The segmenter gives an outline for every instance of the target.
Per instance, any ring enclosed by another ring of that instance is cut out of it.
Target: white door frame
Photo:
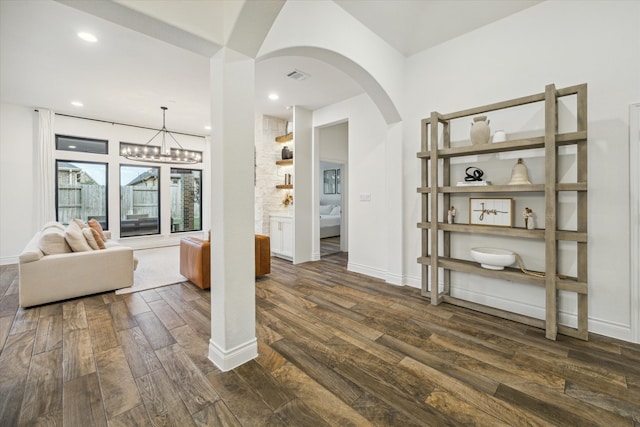
[[[640,266],[638,262],[640,258],[640,103],[630,104],[629,111],[629,129],[630,157],[629,164],[630,180],[630,260],[631,330],[632,340],[637,343],[640,343]]]

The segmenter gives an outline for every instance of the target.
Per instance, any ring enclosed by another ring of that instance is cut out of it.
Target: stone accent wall
[[[255,233],[269,235],[269,215],[276,213],[282,214],[289,211],[281,204],[288,190],[293,194],[293,190],[275,189],[276,184],[284,184],[285,173],[293,174],[293,166],[277,166],[275,162],[281,159],[282,148],[286,145],[293,150],[293,141],[284,144],[275,142],[275,138],[285,134],[286,120],[264,115],[258,115],[255,122],[256,128],[255,154],[256,170],[255,197]]]

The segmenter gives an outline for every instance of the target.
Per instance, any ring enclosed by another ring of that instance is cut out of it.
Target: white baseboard
[[[208,358],[220,369],[224,372],[229,371],[257,357],[258,353],[257,339],[253,337],[253,339],[241,345],[226,351],[220,348],[217,344],[210,340],[209,345],[209,354]]]
[[[503,298],[495,295],[472,291],[467,289],[462,289],[452,284],[452,294],[454,297],[480,304],[513,312],[519,314],[539,319],[545,319],[545,311],[543,307],[531,304],[527,304],[522,302]],[[559,316],[561,318],[562,314]]]
[[[390,284],[395,285],[401,286],[404,284],[403,275],[389,272],[389,271],[359,264],[351,262],[348,262],[347,268],[349,272],[350,271],[381,279]]]
[[[588,331],[594,333],[630,342],[634,342],[634,340],[631,326],[608,321],[602,319],[588,318]]]
[[[321,256],[319,252],[315,252],[311,254],[311,261],[317,261],[321,260]]]
[[[409,286],[414,288],[421,289],[422,285],[422,280],[420,276],[408,275],[404,275],[403,282],[406,286]]]
[[[386,280],[387,276],[387,271],[380,269],[351,262],[348,261],[347,270],[350,271],[362,274],[381,279]]]
[[[386,274],[385,281],[390,284],[399,286],[403,286],[404,282],[403,278],[405,277],[401,274],[387,272]]]
[[[18,264],[19,260],[19,257],[17,256],[11,256],[9,257],[1,257],[0,260],[0,266],[15,264]]]
[[[486,294],[458,288],[454,287],[454,295],[458,298],[524,315],[543,320],[545,317],[545,312],[544,307],[507,299]],[[588,331],[594,333],[626,341],[633,342],[632,330],[630,325],[618,323],[592,317],[588,318]],[[559,324],[574,327],[577,325],[577,314],[565,311],[559,311],[558,316],[558,320]]]

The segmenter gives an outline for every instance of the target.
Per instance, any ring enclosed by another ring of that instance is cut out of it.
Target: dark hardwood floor
[[[333,237],[329,237],[320,239],[320,253],[321,257],[323,257],[341,252],[340,245],[340,236],[335,236]]]
[[[417,289],[391,286],[381,281],[345,271],[345,255],[336,255],[299,266],[274,258],[270,275],[256,280],[258,358],[230,372],[222,373],[207,360],[210,329],[209,294],[186,283],[118,297],[112,292],[29,309],[18,309],[18,275],[16,266],[0,267],[0,426],[27,425],[108,426],[154,425],[267,426],[414,426],[475,425],[640,426],[640,346],[595,335],[587,342],[561,336],[556,343],[545,339],[541,330],[444,304],[435,308],[422,298]]]

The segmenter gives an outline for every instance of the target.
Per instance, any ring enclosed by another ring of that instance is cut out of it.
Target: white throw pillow
[[[326,215],[330,214],[331,210],[333,209],[333,205],[320,205],[319,212],[322,215]]]
[[[73,222],[75,223],[82,229],[88,227],[88,226],[83,220],[79,219],[73,219],[72,223]]]
[[[87,242],[91,248],[91,249],[96,250],[100,249],[98,244],[93,234],[92,228],[88,227],[82,229],[82,233]]]
[[[64,231],[65,229],[64,225],[63,225],[58,222],[54,221],[49,221],[51,222],[47,222],[42,228],[42,230],[46,230],[45,229],[54,227]]]
[[[329,215],[334,216],[336,216],[340,215],[341,211],[341,210],[340,206],[337,206],[333,208],[329,214]]]
[[[46,255],[50,255],[73,252],[65,239],[65,232],[56,227],[50,227],[42,231],[38,245],[40,250]]]
[[[93,250],[87,241],[83,234],[82,230],[79,225],[72,221],[66,229],[65,232],[65,238],[67,242],[73,251],[74,252],[78,252],[91,251]]]

